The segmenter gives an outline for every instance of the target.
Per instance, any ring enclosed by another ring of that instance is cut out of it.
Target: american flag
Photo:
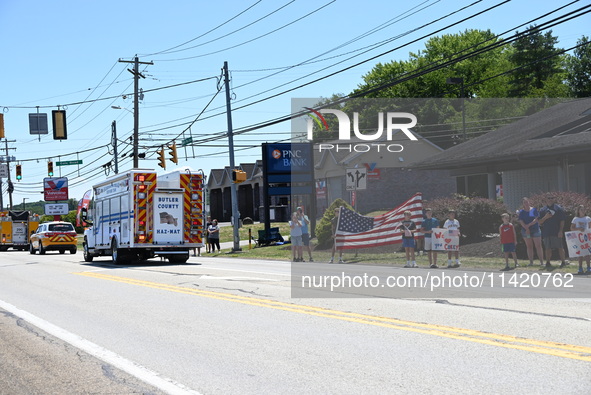
[[[388,212],[377,217],[371,217],[363,216],[355,212],[344,207],[341,207],[338,221],[335,240],[337,249],[355,249],[366,248],[402,243],[402,232],[399,228],[404,218],[404,211],[411,211],[411,218],[419,230],[423,218],[422,207],[422,193],[416,193],[416,194],[396,208]]]

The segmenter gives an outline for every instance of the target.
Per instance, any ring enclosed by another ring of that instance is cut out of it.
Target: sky
[[[408,59],[409,52],[419,51],[429,36],[456,33],[469,29],[488,29],[497,34],[515,30],[518,26],[573,1],[559,0],[419,0],[412,2],[397,2],[382,0],[246,0],[192,1],[188,0],[152,1],[40,1],[0,0],[0,34],[3,61],[0,65],[0,109],[3,113],[9,152],[22,167],[22,181],[15,181],[15,163],[11,163],[11,175],[14,185],[13,204],[43,200],[43,178],[47,176],[47,161],[53,161],[55,176],[69,177],[69,198],[79,199],[95,184],[113,175],[113,168],[102,167],[113,159],[111,140],[111,123],[116,120],[120,173],[132,168],[130,137],[133,133],[133,75],[128,71],[135,56],[152,65],[140,64],[140,87],[143,91],[139,106],[139,152],[147,153],[138,166],[165,173],[186,167],[209,174],[210,170],[229,166],[225,93],[220,77],[224,62],[228,62],[231,81],[232,124],[235,131],[289,114],[293,98],[315,98],[350,93],[377,63]],[[287,140],[290,136],[290,122],[282,123],[234,136],[235,164],[252,163],[261,157],[260,143]],[[562,48],[571,48],[582,35],[591,36],[591,13],[551,28]],[[51,128],[51,110],[66,110],[68,140],[53,140]],[[157,166],[157,149],[174,141],[178,144],[179,165],[167,161],[166,172]],[[29,113],[48,113],[50,128],[49,135],[29,135]],[[581,0],[565,8],[561,14],[590,4]],[[56,162],[82,160],[82,165],[56,166]],[[192,137],[196,145],[183,148],[180,141]],[[6,182],[3,178],[4,206],[8,201]],[[6,155],[6,143],[1,141],[2,156]],[[470,17],[498,4],[495,9]]]

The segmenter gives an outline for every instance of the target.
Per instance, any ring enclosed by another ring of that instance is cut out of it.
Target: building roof
[[[469,167],[486,166],[495,171],[532,167],[539,167],[559,164],[560,160],[566,159],[571,163],[591,161],[591,97],[563,102],[481,136],[467,141],[417,163],[413,167],[421,169],[465,169]]]

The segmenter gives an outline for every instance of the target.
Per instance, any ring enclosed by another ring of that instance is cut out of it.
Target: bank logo
[[[371,134],[361,133],[359,129],[359,114],[354,111],[352,124],[354,134],[359,140],[368,141],[376,141],[381,139],[385,129],[386,135],[386,140],[391,141],[394,130],[401,130],[409,139],[414,141],[418,140],[409,129],[413,127],[417,124],[417,118],[413,114],[404,112],[387,112],[385,116],[383,112],[378,112],[378,128],[376,132]],[[314,122],[318,125],[319,129],[329,130],[328,123],[322,114],[332,114],[337,117],[339,134],[338,140],[351,140],[351,122],[349,116],[343,111],[331,109],[321,109],[317,111],[311,108],[303,107],[313,113],[308,115],[307,124],[307,140],[313,140],[313,136]],[[403,123],[398,123],[405,118],[411,122]],[[386,127],[384,128],[384,117]]]
[[[280,150],[276,149],[272,152],[272,157],[275,159],[280,159],[282,155]]]

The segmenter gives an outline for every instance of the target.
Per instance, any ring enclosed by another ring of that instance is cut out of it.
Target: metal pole
[[[114,173],[118,175],[118,155],[117,134],[116,127],[116,123],[115,119],[112,123],[112,141],[114,156]]]
[[[9,150],[8,145],[8,141],[9,140],[5,139],[6,158],[6,162],[8,167],[8,183],[10,187],[11,182],[10,163]],[[12,196],[12,192],[10,190],[9,193],[9,210],[12,210],[13,204]]]
[[[138,148],[139,134],[139,70],[139,58],[136,56],[134,60],[134,121],[133,144],[133,168],[139,168]]]
[[[230,165],[231,171],[235,169],[233,134],[232,120],[231,111],[229,81],[228,62],[225,60],[223,68],[225,86],[226,96],[227,120],[228,129],[229,155]],[[239,233],[239,216],[237,196],[237,188],[235,183],[231,183],[231,190],[232,214],[233,238],[233,251],[241,251]]]
[[[465,79],[461,78],[461,83],[460,87],[461,91],[461,97],[462,113],[462,117],[463,137],[463,141],[466,141],[467,138],[466,133],[465,112],[465,107],[464,86],[464,80]]]

